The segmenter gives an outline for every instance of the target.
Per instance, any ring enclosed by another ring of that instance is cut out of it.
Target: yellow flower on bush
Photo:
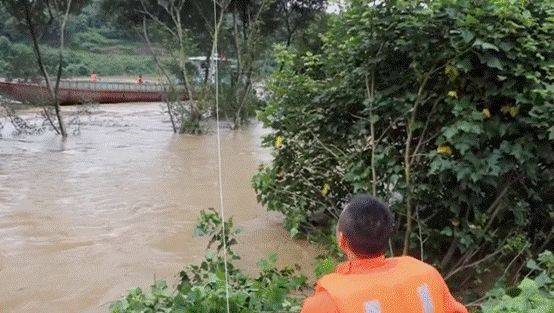
[[[450,91],[449,91],[447,95],[452,98],[453,98],[457,99],[458,97],[457,92],[453,90],[452,90]]]
[[[507,114],[508,114],[513,117],[517,116],[519,112],[519,107],[508,104],[501,107],[501,109],[502,113]]]
[[[511,106],[509,110],[509,114],[513,117],[517,116],[517,115],[519,112],[519,107],[515,106]]]
[[[459,76],[459,73],[457,68],[456,67],[449,64],[449,65],[446,66],[444,71],[447,76],[452,80],[453,80]]]
[[[485,117],[486,118],[490,118],[492,115],[489,109],[487,108],[486,108],[482,110],[482,112]]]
[[[284,137],[280,136],[275,137],[274,146],[276,149],[280,149],[283,145],[284,141]]]
[[[326,182],[323,186],[322,191],[321,189],[321,193],[324,197],[325,196],[330,192],[330,185],[327,183]]]
[[[437,153],[441,154],[452,155],[452,148],[450,146],[446,145],[439,145],[437,148]]]

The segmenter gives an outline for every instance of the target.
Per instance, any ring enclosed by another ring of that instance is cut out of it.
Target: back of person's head
[[[388,241],[393,231],[394,220],[392,214],[387,206],[378,199],[366,194],[361,194],[353,197],[346,205],[339,218],[338,227],[338,231],[343,234],[351,251],[358,257],[368,257],[380,255],[384,253],[388,244]]]

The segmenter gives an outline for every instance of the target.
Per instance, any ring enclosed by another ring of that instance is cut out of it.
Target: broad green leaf
[[[460,33],[465,43],[469,43],[470,42],[474,39],[475,35],[472,31],[466,30],[462,30]]]
[[[476,39],[474,43],[473,44],[474,47],[480,47],[484,50],[490,50],[499,51],[499,48],[493,44],[486,42],[485,42],[480,39]]]
[[[488,56],[486,59],[486,63],[489,67],[498,69],[499,70],[504,70],[504,68],[500,60],[497,58],[493,56]]]

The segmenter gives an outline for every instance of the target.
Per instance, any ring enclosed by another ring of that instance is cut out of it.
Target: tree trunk
[[[404,236],[403,249],[403,255],[407,255],[409,251],[410,240],[410,236],[413,230],[413,223],[412,219],[413,211],[412,203],[413,197],[413,187],[411,174],[412,166],[412,142],[418,107],[421,104],[424,88],[431,75],[434,71],[434,69],[425,75],[420,86],[419,87],[416,99],[410,117],[406,122],[407,132],[404,156],[404,166],[406,190],[406,231]]]
[[[61,78],[62,73],[63,59],[63,55],[65,39],[65,30],[70,9],[73,0],[67,0],[65,13],[63,16],[62,21],[60,27],[60,33],[59,58],[58,62],[59,62],[54,93],[54,102],[56,114],[58,120],[60,132],[63,137],[67,137],[66,127],[63,118],[61,114],[61,110],[59,102],[59,86]],[[59,7],[57,7],[58,15],[59,13]]]
[[[212,53],[211,48],[206,54],[205,52],[206,57],[204,73],[204,77],[203,82],[205,86],[208,82],[210,73],[211,63],[213,60],[211,59]],[[216,61],[217,63],[217,58]]]
[[[50,100],[56,103],[56,96],[51,84],[50,79],[43,62],[42,55],[38,42],[38,39],[36,33],[35,26],[32,20],[31,13],[29,5],[30,5],[27,1],[24,2],[25,18],[27,24],[35,53],[37,63],[42,74],[45,80],[47,89],[50,97]],[[44,106],[44,112],[48,121],[56,132],[64,137],[66,137],[65,127],[61,113],[57,105],[56,108],[56,114],[60,128],[58,129],[53,122],[47,109]],[[61,128],[63,126],[63,131]]]

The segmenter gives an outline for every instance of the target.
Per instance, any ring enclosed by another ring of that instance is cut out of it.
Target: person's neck
[[[379,258],[384,256],[384,254],[380,254],[364,256],[359,256],[350,251],[346,253],[345,253],[348,261],[351,262],[359,260],[370,259]]]
[[[358,256],[353,253],[349,251],[345,253],[347,260],[350,262],[360,259]]]

